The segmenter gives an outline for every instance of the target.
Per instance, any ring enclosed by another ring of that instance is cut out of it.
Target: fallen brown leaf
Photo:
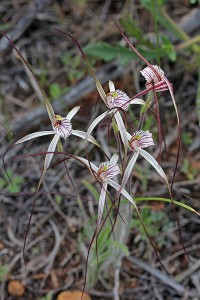
[[[25,292],[25,288],[21,282],[17,280],[13,280],[15,281],[11,281],[9,282],[7,287],[8,291],[9,294],[15,296],[19,296],[17,297],[23,296]]]
[[[57,300],[79,300],[81,299],[82,293],[81,291],[64,291],[62,292],[58,295]],[[91,300],[91,298],[88,294],[84,293],[82,299],[85,300]]]

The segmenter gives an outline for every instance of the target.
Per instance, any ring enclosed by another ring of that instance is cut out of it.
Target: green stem
[[[179,27],[176,23],[167,13],[164,7],[163,8],[162,6],[160,11],[164,19],[168,22],[179,37],[184,41],[188,41],[190,39],[188,35]]]
[[[192,45],[197,43],[200,42],[200,35],[197,36],[192,38],[191,38],[188,40],[182,43],[175,47],[176,50],[179,51],[184,49],[190,46],[192,46]],[[198,47],[200,46],[195,45],[194,45],[197,50],[198,48],[198,53],[200,48]]]

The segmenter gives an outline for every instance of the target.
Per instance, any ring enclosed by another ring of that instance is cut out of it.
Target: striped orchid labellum
[[[165,91],[169,89],[169,87],[168,85],[172,86],[171,83],[167,82],[169,83],[166,82],[167,80],[163,71],[160,66],[156,65],[152,65],[144,68],[141,72],[141,73],[144,77],[146,79],[146,83],[145,85],[147,89],[152,88],[153,88],[158,92]]]
[[[59,135],[65,139],[72,134],[72,125],[70,121],[65,117],[63,117],[59,115],[55,115],[53,118],[52,123],[53,128]]]
[[[132,136],[129,142],[129,146],[132,151],[137,150],[139,148],[146,148],[150,146],[153,146],[154,144],[152,136],[152,132],[151,134],[148,130],[146,131],[145,131],[139,130],[141,131],[136,131]]]
[[[103,182],[107,180],[109,178],[111,178],[119,174],[120,173],[120,169],[119,169],[118,165],[114,164],[109,161],[101,163],[98,170],[97,175],[98,180]]]
[[[108,108],[111,109],[116,108],[120,108],[124,110],[128,110],[129,105],[130,103],[130,99],[126,93],[120,90],[115,90],[115,87],[113,82],[111,81],[109,81],[109,86],[110,92],[106,95],[105,102]]]

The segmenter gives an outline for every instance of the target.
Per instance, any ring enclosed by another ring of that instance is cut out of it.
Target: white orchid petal
[[[72,130],[72,135],[77,136],[83,139],[85,139],[87,134],[87,133],[82,131],[76,130]],[[90,135],[88,138],[88,141],[91,142],[97,146],[101,148],[101,145],[97,142],[95,138]]]
[[[87,131],[87,132],[85,139],[86,144],[91,133],[96,126],[98,124],[108,115],[112,112],[107,111],[103,113],[96,118],[89,127]]]
[[[98,167],[96,166],[91,162],[90,162],[86,159],[81,157],[75,156],[80,161],[84,163],[82,164],[85,164],[89,169],[92,168],[92,169],[96,174],[98,171]]]
[[[45,98],[45,101],[48,114],[51,121],[52,123],[55,114],[52,106],[46,96],[44,94]]]
[[[115,86],[113,82],[109,80],[109,88],[110,92],[114,92],[115,90]]]
[[[96,86],[99,93],[101,97],[105,104],[106,104],[106,94],[100,82],[98,81],[100,80],[95,79]]]
[[[121,191],[121,195],[122,193],[124,197],[132,204],[133,204],[133,205],[137,211],[138,213],[138,209],[135,202],[128,192],[124,189],[122,189]],[[112,179],[108,179],[107,182],[110,185],[117,191],[121,190],[120,189],[120,185],[113,180]]]
[[[39,132],[32,133],[28,135],[27,135],[16,142],[15,143],[15,144],[19,144],[20,143],[25,142],[34,138],[40,137],[42,136],[56,134],[55,131],[41,131]]]
[[[167,85],[168,88],[171,96],[172,100],[175,110],[178,122],[179,122],[179,116],[177,107],[176,102],[175,100],[172,86],[166,77],[164,77],[164,80]]]
[[[111,157],[110,162],[111,164],[116,165],[118,160],[119,156],[118,154],[115,154]]]
[[[136,151],[133,155],[126,168],[124,174],[121,184],[121,185],[120,189],[119,194],[120,192],[125,186],[130,176],[132,169],[133,169],[139,154],[139,151]]]
[[[100,195],[99,202],[98,211],[97,226],[97,232],[99,228],[101,223],[103,212],[104,207],[105,203],[107,188],[107,181],[103,182],[103,183]]]
[[[130,140],[132,136],[131,137],[131,133],[130,135],[126,130],[127,139]]]
[[[132,100],[131,99],[130,104],[135,104],[144,105],[147,103],[142,99],[136,98]]]
[[[57,144],[60,137],[60,135],[56,134],[55,135],[48,148],[47,152],[54,152]],[[53,157],[54,153],[48,153],[50,154],[46,154],[44,165],[44,169],[43,173],[44,171],[43,177],[46,172],[48,168]]]
[[[128,144],[127,133],[123,120],[119,112],[117,111],[114,115],[116,122],[118,126],[119,131],[121,136],[122,141],[125,147],[126,150],[128,148]]]
[[[74,107],[67,115],[66,117],[70,122],[71,120],[74,116],[79,110],[81,106],[78,106]]]
[[[148,153],[148,152],[143,149],[139,149],[139,153],[151,164],[158,173],[165,181],[168,187],[169,187],[169,185],[167,177],[165,173],[161,167],[158,163],[153,157],[153,156]]]

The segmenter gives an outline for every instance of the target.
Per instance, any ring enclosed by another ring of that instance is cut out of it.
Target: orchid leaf
[[[171,203],[172,201],[171,199],[159,197],[135,197],[135,202],[146,201],[159,201]],[[184,208],[199,215],[200,217],[200,213],[199,213],[194,209],[188,205],[185,204],[179,201],[173,200],[173,202],[174,204]]]
[[[94,186],[95,185],[93,185],[87,181],[86,180],[82,180],[82,182],[85,186],[90,192],[96,201],[99,201],[99,196],[100,196],[98,191],[97,190]]]

